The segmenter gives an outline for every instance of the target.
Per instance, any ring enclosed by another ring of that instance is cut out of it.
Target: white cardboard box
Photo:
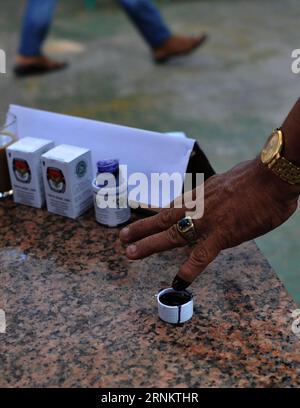
[[[56,144],[75,144],[90,149],[92,153],[92,161],[94,170],[98,160],[109,158],[118,158],[121,164],[127,164],[128,179],[133,174],[141,172],[145,174],[150,185],[152,173],[179,173],[184,181],[186,173],[203,173],[205,180],[215,173],[207,158],[196,141],[192,139],[184,137],[184,134],[177,134],[170,136],[165,134],[122,126],[88,119],[28,108],[10,104],[10,111],[18,118],[18,133],[19,139],[28,135],[54,140]],[[182,192],[183,185],[171,191],[170,199],[166,201],[162,189],[163,183],[160,183],[160,192],[153,197],[150,193],[147,202],[140,202],[141,207],[153,210],[165,207]],[[128,185],[129,194],[136,187]],[[193,181],[193,188],[197,186],[196,177]]]
[[[40,159],[42,154],[54,147],[54,142],[44,139],[25,137],[11,145],[7,149],[7,155],[10,178],[14,193],[14,201],[18,203],[40,208],[45,204],[45,196],[42,176],[42,172]]]
[[[50,150],[42,156],[42,170],[46,196],[47,208],[49,212],[69,217],[74,219],[81,215],[93,205],[92,184],[92,174],[91,153],[89,149],[64,144]]]

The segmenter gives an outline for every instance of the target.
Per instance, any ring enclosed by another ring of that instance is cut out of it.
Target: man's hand
[[[300,191],[300,186],[291,186],[280,179],[264,166],[258,158],[254,160],[242,163],[225,173],[211,177],[204,183],[205,197],[204,217],[194,220],[198,240],[194,247],[188,260],[181,266],[178,274],[173,282],[173,287],[178,290],[186,288],[206,267],[218,254],[221,250],[239,245],[243,242],[256,238],[274,229],[283,223],[295,212]],[[121,241],[129,245],[127,249],[127,256],[131,259],[140,259],[155,253],[188,244],[177,230],[176,225],[177,221],[185,217],[186,209],[171,208],[161,211],[158,215],[138,221],[123,229],[120,234]]]

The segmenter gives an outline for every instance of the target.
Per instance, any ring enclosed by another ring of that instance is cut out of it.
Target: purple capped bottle
[[[119,160],[117,159],[110,159],[108,160],[101,160],[97,162],[97,176],[96,178],[98,187],[104,187],[108,185],[109,184],[109,180],[114,178],[115,180],[115,185],[118,186],[119,184]]]
[[[128,198],[127,183],[123,178],[120,170],[119,159],[110,159],[108,160],[101,160],[97,162],[97,175],[93,183],[94,201],[96,220],[101,224],[111,227],[116,227],[119,225],[123,224],[129,220],[131,215],[131,211],[128,202]]]

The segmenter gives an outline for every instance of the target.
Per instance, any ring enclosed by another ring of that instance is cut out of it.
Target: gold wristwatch
[[[267,165],[269,169],[286,182],[293,185],[300,184],[300,167],[299,167],[292,163],[283,156],[284,143],[282,130],[276,128],[273,132],[266,143],[261,153],[261,160],[263,164]]]

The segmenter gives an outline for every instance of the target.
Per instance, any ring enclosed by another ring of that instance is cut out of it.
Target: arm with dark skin
[[[281,128],[283,132],[285,139],[285,143],[284,154],[287,159],[296,165],[300,166],[300,98],[298,100],[288,115],[283,124]]]
[[[283,181],[264,165],[263,165],[258,157],[250,161],[244,162],[224,173],[213,176],[205,182],[205,203],[203,218],[194,220],[198,240],[193,249],[188,260],[181,266],[173,282],[173,287],[179,290],[187,287],[223,249],[230,248],[265,234],[282,224],[296,211],[298,199],[300,192],[300,185],[291,185]],[[186,208],[170,208],[162,211],[157,215],[146,219],[140,220],[123,229],[120,234],[121,241],[129,245],[126,250],[127,256],[131,259],[140,259],[159,252],[177,247],[185,246],[187,242],[176,229],[175,225],[181,218],[185,217]],[[284,135],[284,156],[293,163],[300,166],[300,98],[289,114],[281,127]]]

